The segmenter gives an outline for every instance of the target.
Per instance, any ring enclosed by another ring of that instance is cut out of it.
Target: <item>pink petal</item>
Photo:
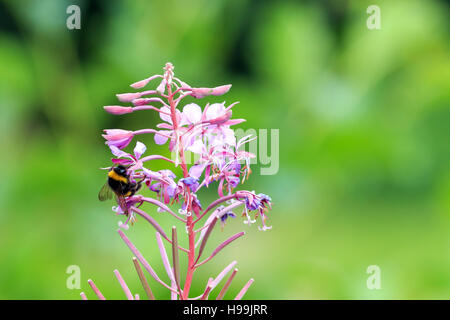
[[[146,167],[142,167],[143,171],[146,176],[152,179],[159,180],[163,179],[162,178],[161,174],[159,172],[155,172],[145,168]]]
[[[192,166],[189,170],[189,176],[199,179],[202,174],[207,164],[206,163],[204,164],[200,164]]]
[[[226,112],[225,110],[224,113],[216,118],[210,120],[208,121],[212,124],[224,124],[229,121],[230,117],[231,119],[232,112],[230,111]]]
[[[164,114],[167,113],[171,114],[171,110],[167,107],[165,106],[160,109],[160,110],[164,112],[166,112],[164,113],[159,113],[160,114],[160,118],[164,121],[168,122],[168,123],[172,124],[172,120],[170,115],[166,114]]]
[[[106,136],[110,139],[107,140],[114,140],[121,139],[126,137],[130,137],[134,134],[131,131],[119,129],[106,129],[103,131],[107,134],[102,136]]]
[[[198,139],[196,140],[195,140],[193,144],[186,149],[197,154],[201,154],[207,151],[202,141]]]
[[[129,154],[121,150],[117,147],[114,145],[109,145],[110,148],[113,155],[114,155],[118,158],[125,157],[132,157]]]
[[[116,140],[109,140],[105,143],[109,146],[114,146],[120,149],[122,149],[128,146],[132,139],[130,138],[124,138],[126,139]]]
[[[210,105],[208,109],[206,110],[205,115],[206,120],[209,120],[217,118],[220,116],[222,116],[224,114],[225,108],[223,104],[221,103],[215,103],[211,105]]]
[[[184,125],[189,124],[189,121],[185,114],[181,112],[178,109],[177,111],[177,118],[179,126],[186,126]]]
[[[114,142],[115,141],[123,140],[131,138],[128,135],[124,134],[118,134],[116,135],[102,135],[106,140]]]
[[[236,139],[233,130],[228,128],[224,128],[222,129],[222,133],[224,136],[224,141],[229,145],[230,145],[234,146],[236,143]]]
[[[189,122],[189,123],[194,124],[200,122],[202,114],[202,112],[201,107],[194,103],[190,103],[192,104],[187,104],[183,109],[183,113]]]
[[[139,159],[141,157],[143,153],[145,153],[147,147],[142,143],[138,141],[137,141],[133,152],[137,159]]]
[[[160,135],[156,133],[154,136],[154,140],[156,144],[161,145],[166,143],[168,139],[168,137],[161,135]],[[159,132],[163,133],[168,134],[172,131],[168,131],[162,130]]]
[[[112,158],[114,159],[111,159],[114,164],[120,164],[125,165],[132,164],[132,161],[127,159],[118,159]]]
[[[166,81],[167,80],[163,79],[160,84],[157,88],[156,90],[161,94],[164,94],[166,87]]]

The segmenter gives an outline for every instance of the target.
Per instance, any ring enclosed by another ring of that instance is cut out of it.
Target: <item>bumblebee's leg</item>
[[[140,189],[142,185],[142,181],[144,180],[139,180],[141,181],[138,181],[136,186],[135,191],[136,193],[139,189],[140,191]]]
[[[121,181],[119,182],[119,186],[118,190],[120,194],[120,195],[124,195],[126,191],[127,185],[128,184],[126,184]]]
[[[127,192],[130,192],[129,196],[132,196],[141,188],[142,180],[141,180],[136,183],[131,183],[130,182],[129,187]]]
[[[135,193],[135,185],[137,184],[133,183],[129,183],[127,186],[127,187],[125,191],[124,195],[128,197],[133,196]]]
[[[126,197],[133,195],[133,184],[131,183],[127,184],[123,184],[122,191],[122,195]]]

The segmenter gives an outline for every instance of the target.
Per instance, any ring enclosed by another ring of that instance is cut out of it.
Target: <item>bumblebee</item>
[[[126,215],[128,216],[128,212],[126,208],[125,198],[133,195],[140,189],[142,180],[137,182],[130,182],[129,176],[127,172],[127,168],[123,165],[119,165],[111,168],[108,173],[108,177],[107,181],[104,185],[99,192],[98,197],[100,201],[104,201],[112,198],[113,194],[115,194],[119,205],[124,210]]]

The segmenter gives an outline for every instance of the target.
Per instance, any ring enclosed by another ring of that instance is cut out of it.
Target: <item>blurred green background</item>
[[[110,210],[111,203],[100,203],[96,196],[106,177],[99,168],[109,165],[110,154],[100,134],[103,128],[139,129],[153,127],[159,119],[151,111],[117,117],[105,113],[101,106],[118,104],[114,94],[131,91],[129,84],[161,71],[167,61],[174,63],[176,75],[193,86],[212,86],[233,83],[230,93],[210,101],[240,101],[232,116],[248,120],[239,128],[280,129],[280,170],[275,176],[261,176],[258,164],[243,188],[272,195],[274,206],[269,215],[273,230],[259,233],[255,225],[249,228],[236,218],[212,236],[207,251],[233,232],[247,230],[246,236],[219,254],[212,262],[198,269],[192,295],[200,294],[209,276],[215,276],[230,262],[237,259],[239,271],[227,298],[232,298],[251,276],[256,280],[245,297],[251,299],[450,299],[450,168],[449,164],[450,110],[450,67],[448,2],[435,0],[381,1],[244,1],[240,0],[190,1],[1,1],[0,6],[0,74],[2,170],[0,184],[0,299],[79,299],[82,290],[94,299],[86,280],[92,278],[107,298],[126,298],[112,272],[117,267],[133,292],[144,294],[132,264],[131,253],[116,233],[118,218]],[[165,276],[156,245],[154,231],[142,218],[127,234],[165,281]],[[81,6],[81,30],[66,29],[66,8],[72,3]],[[368,30],[366,8],[373,3],[381,7],[381,30]],[[81,289],[66,289],[66,267],[77,264],[81,269]],[[368,265],[381,267],[381,290],[369,290],[366,286]],[[149,206],[147,210],[167,229],[175,222]],[[139,136],[152,153],[164,153],[166,149],[153,144],[151,136]],[[168,299],[168,291],[150,279],[156,298]],[[201,194],[204,205],[213,200],[214,192]],[[164,163],[155,163],[154,170],[163,168]]]

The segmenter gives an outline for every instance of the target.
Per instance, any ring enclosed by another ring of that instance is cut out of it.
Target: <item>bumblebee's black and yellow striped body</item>
[[[117,165],[119,166],[112,168],[108,173],[108,178],[107,183],[103,186],[98,195],[99,201],[104,201],[112,198],[113,192],[117,197],[118,203],[122,206],[125,198],[134,195],[138,191],[141,186],[141,181],[137,182],[130,182],[129,176],[125,167],[121,165]]]
[[[137,190],[138,184],[136,183],[130,183],[128,175],[126,173],[126,169],[122,166],[118,166],[108,172],[108,184],[111,189],[117,194],[126,197],[134,195]]]

